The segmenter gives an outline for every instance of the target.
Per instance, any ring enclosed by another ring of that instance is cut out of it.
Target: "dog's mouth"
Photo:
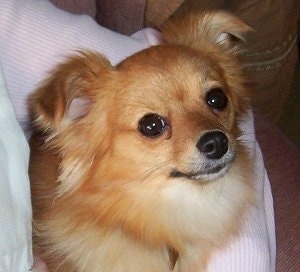
[[[208,165],[205,167],[200,169],[200,170],[189,172],[184,172],[180,171],[176,168],[171,171],[170,176],[172,178],[183,178],[195,181],[200,181],[202,182],[215,180],[223,176],[227,173],[231,166],[233,161],[233,159],[229,161],[228,162],[215,165]]]

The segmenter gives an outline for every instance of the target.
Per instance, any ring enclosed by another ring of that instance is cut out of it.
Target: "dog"
[[[190,14],[167,22],[161,28],[163,39],[162,44],[150,47],[126,59],[113,67],[106,58],[95,52],[84,51],[76,53],[58,66],[35,92],[30,99],[30,108],[34,122],[35,131],[31,139],[30,176],[31,181],[34,227],[34,252],[45,260],[50,271],[105,272],[165,272],[169,271],[180,272],[205,271],[213,253],[223,248],[239,233],[247,210],[255,200],[255,192],[252,182],[253,171],[251,159],[239,125],[249,108],[249,80],[241,61],[241,54],[245,38],[251,31],[250,27],[231,14],[221,11]]]

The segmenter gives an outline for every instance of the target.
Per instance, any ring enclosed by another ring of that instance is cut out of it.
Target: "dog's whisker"
[[[257,142],[255,140],[243,139],[237,139],[237,143],[242,143],[249,144],[247,143],[254,144]]]
[[[159,170],[170,162],[170,160],[165,160],[167,161],[164,161],[147,170],[141,178],[141,179],[144,183],[149,177],[153,175],[153,173],[157,172]]]
[[[254,131],[253,133],[251,132],[247,133],[242,133],[237,137],[239,138],[243,137],[256,135],[256,134]]]

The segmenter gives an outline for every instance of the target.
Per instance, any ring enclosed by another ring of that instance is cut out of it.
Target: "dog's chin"
[[[207,182],[217,180],[224,176],[227,173],[231,166],[231,163],[225,163],[227,164],[222,164],[205,168],[198,171],[185,173],[185,172],[178,171],[177,169],[172,170],[170,174],[171,179],[172,178],[183,178],[191,181],[202,182]]]

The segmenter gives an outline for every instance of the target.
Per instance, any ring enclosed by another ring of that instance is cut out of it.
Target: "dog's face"
[[[112,95],[109,106],[104,106],[110,121],[106,125],[111,131],[108,142],[110,152],[107,153],[108,167],[104,172],[112,176],[111,180],[124,179],[124,174],[131,180],[143,180],[158,175],[163,176],[167,184],[173,179],[180,178],[201,183],[216,179],[227,171],[235,157],[236,141],[239,134],[236,120],[237,110],[243,102],[238,99],[238,95],[231,91],[229,84],[224,77],[220,66],[203,53],[182,47],[166,46],[158,46],[140,53],[121,64],[114,73],[114,90],[108,90]],[[103,124],[99,124],[98,130],[100,131]]]
[[[60,66],[36,93],[32,98],[31,105],[39,127],[49,133],[49,144],[59,149],[61,158],[59,192],[62,196],[76,194],[80,208],[73,208],[83,217],[89,217],[111,226],[120,226],[138,236],[145,235],[147,226],[151,233],[157,235],[150,242],[162,241],[163,225],[165,213],[159,213],[163,203],[167,204],[169,200],[163,198],[162,193],[176,184],[181,188],[189,188],[188,192],[220,182],[240,154],[238,119],[246,110],[246,82],[237,57],[236,42],[248,28],[242,23],[228,14],[216,13],[202,19],[196,18],[185,24],[165,27],[165,43],[142,51],[127,59],[114,68],[101,56],[91,53],[79,54]],[[172,30],[174,29],[184,37],[181,41]],[[190,198],[183,189],[182,198]],[[225,23],[226,19],[230,28]]]

